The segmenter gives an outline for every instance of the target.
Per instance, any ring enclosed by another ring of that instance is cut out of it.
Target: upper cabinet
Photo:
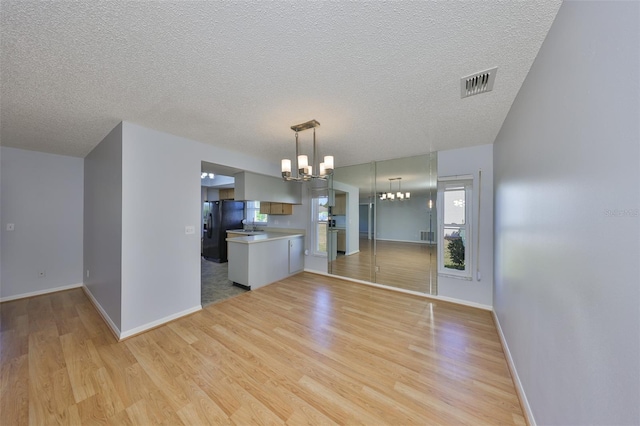
[[[302,186],[296,182],[287,182],[280,178],[252,173],[245,171],[234,175],[235,181],[235,199],[244,201],[249,200],[258,200],[262,202],[267,202],[293,204],[302,204]]]
[[[260,214],[281,215],[291,215],[293,212],[293,204],[284,203],[260,202]]]
[[[234,188],[228,188],[226,189],[222,188],[224,189],[219,189],[219,199],[222,200],[234,200],[235,198],[235,193]]]
[[[346,194],[336,194],[335,197],[335,204],[332,208],[332,214],[335,215],[346,215]]]

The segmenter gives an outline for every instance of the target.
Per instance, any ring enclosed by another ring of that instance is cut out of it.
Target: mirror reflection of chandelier
[[[334,156],[324,156],[324,162],[318,162],[316,143],[316,127],[321,126],[317,120],[312,120],[307,122],[291,126],[291,129],[295,132],[296,152],[296,162],[295,177],[292,173],[292,163],[290,159],[283,159],[281,163],[281,171],[283,179],[287,181],[308,181],[312,179],[319,179],[324,180],[333,173],[334,165]],[[298,136],[298,132],[303,131],[309,129],[313,129],[313,144],[311,162],[307,155],[300,154]],[[316,174],[313,173],[315,170]]]
[[[382,201],[393,201],[397,200],[401,201],[410,199],[410,192],[402,192],[401,187],[401,183],[402,177],[397,177],[395,178],[389,178],[389,192],[379,194],[379,199]],[[398,191],[394,193],[392,189],[392,182],[397,180],[398,184]]]

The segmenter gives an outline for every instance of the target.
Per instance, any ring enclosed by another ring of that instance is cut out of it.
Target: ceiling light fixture
[[[215,175],[214,173],[210,173],[202,172],[201,175],[201,179],[210,178],[210,179],[214,179]]]
[[[325,180],[327,176],[332,175],[334,168],[334,156],[324,156],[324,161],[318,164],[317,159],[316,132],[315,128],[321,125],[317,120],[312,120],[307,122],[292,126],[291,129],[295,132],[296,152],[296,174],[292,177],[292,163],[290,159],[283,159],[281,163],[281,170],[283,179],[287,181],[308,181],[312,179],[318,179]],[[313,150],[310,164],[308,155],[300,154],[299,146],[298,132],[313,128]],[[312,173],[315,169],[319,173],[315,175]]]
[[[379,199],[382,201],[388,200],[393,201],[397,198],[399,200],[408,200],[411,196],[410,192],[402,192],[401,187],[401,183],[402,177],[398,177],[396,178],[389,178],[389,188],[390,186],[389,192],[385,193],[384,192],[379,195]],[[398,181],[398,190],[395,194],[392,190],[392,181]]]

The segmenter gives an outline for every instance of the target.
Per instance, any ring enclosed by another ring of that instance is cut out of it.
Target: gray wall
[[[83,163],[82,159],[5,147],[1,147],[0,164],[2,186],[0,200],[1,218],[1,265],[0,300],[6,300],[35,293],[41,293],[82,284],[82,254],[83,234],[82,221]],[[15,231],[6,231],[6,223],[14,223]],[[39,277],[39,271],[45,271],[45,277]]]
[[[576,425],[581,424],[640,424],[640,311],[640,231],[638,210],[640,206],[639,66],[640,56],[640,2],[564,2],[495,143],[495,222],[496,250],[495,309],[529,405],[538,424]]]
[[[403,241],[408,242],[420,242],[420,230],[429,230],[429,217],[428,198],[427,194],[422,194],[412,193],[409,200],[397,201],[383,201],[377,200],[377,236],[378,240]],[[436,223],[433,222],[434,232]]]
[[[121,306],[122,284],[121,280],[122,230],[122,124],[119,124],[84,158],[84,284],[100,307],[118,330],[122,330],[121,317]],[[89,269],[89,276],[85,273]]]

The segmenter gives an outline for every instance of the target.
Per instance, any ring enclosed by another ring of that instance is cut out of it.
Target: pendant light
[[[316,179],[325,180],[327,176],[332,175],[334,168],[334,156],[324,156],[323,162],[317,163],[316,127],[321,126],[317,120],[312,120],[307,122],[291,126],[291,129],[295,132],[296,154],[296,169],[295,177],[292,173],[292,163],[290,159],[282,159],[281,164],[281,170],[282,176],[285,181],[308,181],[312,179]],[[309,129],[313,129],[313,141],[311,161],[309,163],[309,157],[304,154],[300,154],[298,133]],[[314,169],[318,174],[314,175]]]
[[[403,192],[401,188],[401,183],[402,177],[398,177],[394,178],[389,178],[389,192],[384,193],[384,192],[380,194],[379,199],[382,201],[393,201],[397,199],[401,201],[410,199],[411,195],[410,192]],[[392,189],[392,181],[398,181],[398,190],[394,193]]]

